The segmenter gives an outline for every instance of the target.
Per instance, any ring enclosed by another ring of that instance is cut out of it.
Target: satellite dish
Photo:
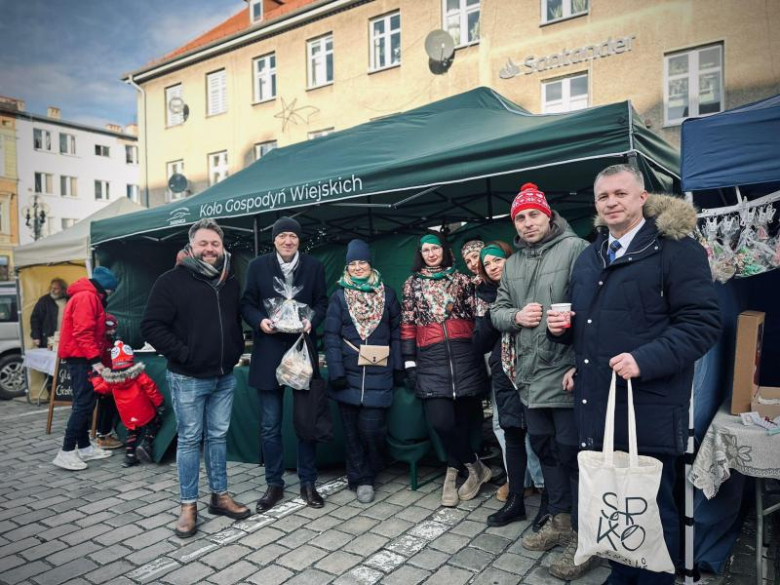
[[[168,107],[169,111],[173,114],[181,114],[186,106],[182,98],[177,96],[170,99],[168,103]]]
[[[187,177],[180,173],[175,173],[168,179],[168,187],[171,192],[176,193],[180,193],[186,190],[188,186],[188,182]]]
[[[426,52],[429,57],[429,68],[433,74],[443,74],[448,70],[452,63],[455,50],[455,45],[452,37],[448,32],[438,29],[429,33],[425,40],[425,48]]]

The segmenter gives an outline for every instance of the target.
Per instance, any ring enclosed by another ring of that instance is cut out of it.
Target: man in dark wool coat
[[[564,314],[548,310],[548,329],[550,336],[564,343],[574,343],[576,356],[575,413],[581,449],[602,449],[606,406],[612,371],[618,375],[614,447],[628,450],[626,379],[632,379],[639,455],[651,455],[664,464],[657,498],[666,545],[676,565],[679,558],[680,529],[674,494],[676,459],[685,451],[694,363],[714,345],[720,332],[720,313],[705,250],[691,235],[696,223],[696,209],[680,198],[646,193],[642,175],[630,165],[612,165],[595,177],[594,190],[599,236],[576,260],[571,278],[572,326],[566,330]],[[674,584],[674,576],[626,566],[611,561],[609,584]]]
[[[304,331],[308,332],[316,348],[316,328],[324,320],[328,304],[324,267],[318,260],[299,251],[302,228],[294,218],[282,217],[273,224],[272,233],[275,250],[254,259],[249,265],[244,293],[241,300],[242,317],[254,332],[254,342],[249,379],[249,384],[258,390],[261,418],[261,440],[267,487],[265,494],[257,501],[257,513],[266,512],[282,499],[284,491],[282,426],[284,390],[276,380],[276,370],[286,352],[298,340],[299,334],[278,332],[264,307],[264,300],[281,296],[274,288],[274,278],[289,282],[301,289],[294,297],[296,301],[307,305],[315,312],[311,322],[304,321]],[[297,462],[301,496],[308,505],[320,509],[325,503],[314,486],[317,479],[315,443],[298,439]]]

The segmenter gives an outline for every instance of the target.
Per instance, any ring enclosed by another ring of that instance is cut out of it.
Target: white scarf
[[[296,251],[295,255],[290,262],[285,262],[279,253],[277,251],[277,258],[284,276],[286,280],[291,278],[292,274],[294,270],[297,266],[299,262],[299,253],[300,252]]]

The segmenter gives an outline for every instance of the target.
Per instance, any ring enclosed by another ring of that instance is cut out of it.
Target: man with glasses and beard
[[[239,310],[240,287],[237,278],[230,270],[230,254],[223,246],[223,231],[213,219],[201,219],[189,229],[189,242],[178,255],[176,267],[160,276],[152,289],[141,324],[142,335],[156,350],[167,358],[167,377],[177,424],[177,464],[180,487],[181,509],[174,533],[181,538],[191,537],[197,530],[197,509],[201,438],[211,494],[209,513],[242,520],[252,514],[247,507],[233,500],[227,490],[226,451],[226,438],[230,423],[234,390],[237,384],[232,371],[244,349]]]

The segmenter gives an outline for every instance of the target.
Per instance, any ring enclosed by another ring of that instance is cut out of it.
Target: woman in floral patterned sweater
[[[428,421],[436,431],[447,451],[448,467],[442,494],[442,506],[456,506],[459,500],[471,500],[477,495],[482,484],[490,480],[491,470],[482,464],[470,445],[470,412],[474,412],[486,386],[486,376],[482,357],[475,350],[472,343],[475,319],[475,302],[474,285],[470,278],[454,269],[452,252],[443,233],[429,232],[420,239],[411,276],[406,281],[403,288],[401,336],[406,373],[409,384],[423,400]],[[458,470],[468,469],[468,478],[460,488],[455,488]]]

